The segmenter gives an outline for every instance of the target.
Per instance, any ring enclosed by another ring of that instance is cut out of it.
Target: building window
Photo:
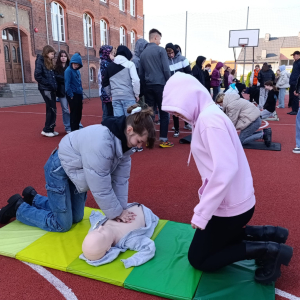
[[[21,63],[20,50],[19,46],[18,48],[17,46],[17,51],[18,63]]]
[[[292,66],[293,66],[294,60],[289,60],[289,64],[287,65]]]
[[[133,52],[135,48],[136,36],[136,35],[134,31],[131,31],[131,49]]]
[[[12,50],[12,59],[14,63],[17,63],[17,51],[15,47],[13,45]]]
[[[95,71],[93,67],[91,67],[90,70],[89,75],[91,83],[92,82],[94,82],[95,75]]]
[[[136,9],[135,5],[136,1],[135,3],[136,0],[130,0],[130,12],[131,16],[135,17],[135,13]]]
[[[281,65],[288,65],[288,60],[281,60]]]
[[[6,62],[10,62],[9,53],[9,49],[7,45],[4,46],[5,61]]]
[[[120,45],[125,45],[126,47],[126,35],[125,28],[121,27],[120,28]]]
[[[65,35],[64,16],[64,11],[62,7],[62,6],[55,2],[52,2],[51,5],[51,12],[52,28],[52,32],[53,40],[56,41],[65,42]]]
[[[102,20],[100,20],[100,34],[101,42],[101,46],[106,45],[108,45],[108,27],[106,21]]]
[[[124,12],[125,10],[125,0],[119,0],[119,9]]]
[[[2,33],[2,39],[7,40],[7,34],[6,30],[3,30]]]
[[[88,14],[84,14],[83,17],[83,22],[84,38],[84,42],[85,46],[91,47],[93,46],[92,33],[92,19]]]

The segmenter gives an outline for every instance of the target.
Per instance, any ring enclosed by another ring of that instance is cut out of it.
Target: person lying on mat
[[[253,181],[249,165],[236,130],[231,120],[214,104],[209,93],[194,77],[181,73],[177,73],[170,78],[165,87],[163,96],[162,109],[173,114],[190,123],[193,127],[191,150],[201,177],[203,185],[198,191],[200,202],[195,208],[191,222],[196,231],[188,252],[188,259],[192,266],[203,271],[212,272],[237,261],[248,259],[256,259],[260,266],[256,271],[255,279],[260,283],[270,283],[280,277],[280,270],[281,264],[288,265],[293,254],[293,248],[284,244],[288,236],[288,230],[282,227],[264,226],[247,226],[254,213],[256,199],[254,194]]]
[[[129,222],[133,220],[135,216],[132,212],[126,210],[128,201],[128,181],[130,176],[132,147],[140,147],[147,142],[149,148],[153,148],[155,140],[155,128],[151,117],[153,113],[151,108],[143,109],[137,104],[128,108],[129,116],[111,117],[104,120],[101,125],[93,125],[77,131],[71,132],[62,139],[59,145],[59,149],[53,151],[44,168],[46,181],[47,197],[39,195],[32,186],[27,188],[23,191],[24,199],[18,194],[11,197],[5,207],[0,210],[0,223],[7,223],[13,217],[25,224],[38,227],[44,230],[56,232],[64,232],[70,230],[72,224],[80,222],[84,214],[84,208],[88,189],[90,189],[95,200],[108,219],[114,219],[118,221]]]
[[[237,130],[241,130],[239,137],[242,145],[250,143],[256,140],[263,139],[267,147],[270,147],[272,134],[271,128],[263,129],[263,131],[257,131],[260,127],[262,122],[259,109],[254,105],[247,100],[240,98],[239,94],[229,94],[219,93],[216,98],[216,103],[223,107],[223,110],[232,122]]]
[[[151,210],[143,205],[137,203],[133,203],[127,205],[127,210],[136,215],[135,219],[130,223],[121,223],[114,220],[110,220],[103,215],[98,211],[92,211],[90,216],[91,228],[84,240],[82,246],[83,253],[79,256],[89,264],[93,266],[98,266],[112,262],[122,252],[124,252],[128,249],[133,250],[138,252],[129,258],[122,260],[126,269],[133,266],[138,266],[148,261],[154,257],[156,248],[154,242],[151,238],[158,223],[159,219]]]

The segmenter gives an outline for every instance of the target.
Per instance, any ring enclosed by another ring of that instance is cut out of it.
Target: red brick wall
[[[87,13],[92,17],[93,23],[93,48],[89,50],[90,60],[91,65],[96,66],[96,72],[98,71],[99,59],[100,37],[100,20],[105,19],[108,24],[109,30],[109,42],[112,46],[117,47],[120,40],[119,31],[120,25],[127,29],[126,36],[127,45],[130,49],[130,33],[132,29],[137,33],[136,40],[143,36],[143,0],[136,0],[136,17],[130,16],[130,0],[125,0],[125,12],[119,11],[119,0],[107,0],[107,5],[99,0],[61,0],[56,2],[60,3],[64,9],[65,19],[65,28],[66,42],[60,44],[60,48],[64,49],[72,55],[76,52],[80,52],[84,62],[84,66],[82,69],[82,79],[84,88],[88,87],[87,51],[84,45],[83,28],[83,14]],[[32,24],[33,28],[38,28],[38,32],[34,34],[34,45],[35,53],[40,53],[42,49],[47,43],[44,0],[32,0]],[[52,36],[51,13],[51,1],[47,0],[49,44],[58,50],[57,42],[53,41]],[[91,88],[97,88],[97,83],[91,83]]]

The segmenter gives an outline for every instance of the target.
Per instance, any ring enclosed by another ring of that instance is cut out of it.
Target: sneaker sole
[[[293,153],[298,154],[300,154],[300,151],[294,151],[293,149]]]
[[[174,145],[170,146],[161,145],[158,147],[163,148],[170,148],[174,147]]]

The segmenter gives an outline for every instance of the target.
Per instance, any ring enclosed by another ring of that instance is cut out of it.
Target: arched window
[[[9,53],[9,49],[7,45],[4,46],[5,61],[6,62],[10,62]]]
[[[91,47],[93,46],[92,31],[92,19],[89,15],[85,13],[83,16],[83,24],[84,38],[84,42],[85,46]]]
[[[131,34],[131,50],[134,51],[135,47],[136,39],[136,35],[134,31],[132,29]]]
[[[124,12],[125,10],[125,0],[119,0],[119,9]]]
[[[94,82],[95,80],[95,70],[92,66],[90,69],[89,76],[91,82]]]
[[[8,31],[4,30],[2,32],[2,39],[7,40],[7,32]]]
[[[64,11],[61,5],[55,2],[52,2],[51,5],[51,11],[52,31],[53,41],[58,41],[65,42],[65,35],[64,16]]]
[[[135,6],[136,2],[135,1],[137,0],[130,0],[130,12],[131,16],[135,17],[136,7]]]
[[[100,19],[100,34],[101,42],[101,46],[103,45],[107,45],[108,43],[108,27],[106,21],[102,19],[101,21]]]
[[[14,63],[17,63],[17,52],[15,47],[13,45],[12,50],[12,59]]]
[[[125,28],[121,26],[120,29],[120,45],[125,45],[126,47],[126,33]]]

